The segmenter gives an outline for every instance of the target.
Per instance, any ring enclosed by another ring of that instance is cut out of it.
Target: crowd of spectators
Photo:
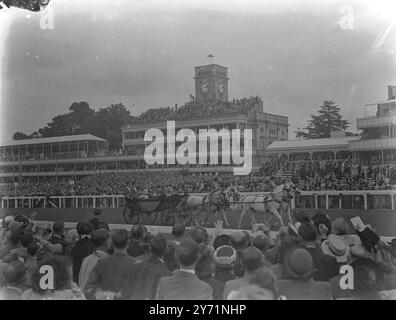
[[[377,190],[390,189],[389,181],[390,183],[391,166],[369,166],[363,167],[359,165],[352,165],[350,161],[340,160],[339,161],[299,162],[291,162],[287,164],[287,168],[291,173],[294,180],[299,190],[306,191],[341,190]]]
[[[251,110],[254,109],[257,104],[261,103],[261,98],[257,96],[253,96],[248,98],[244,98],[237,100],[235,99],[231,102],[223,102],[221,101],[204,103],[192,101],[186,103],[182,106],[169,107],[155,108],[150,109],[133,119],[134,122],[151,122],[169,120],[182,120],[189,119],[193,117],[199,117],[232,114],[245,114]]]
[[[265,224],[254,224],[250,232],[241,230],[226,234],[222,228],[222,223],[218,221],[213,233],[199,225],[187,230],[182,224],[175,224],[171,234],[151,233],[142,225],[133,225],[130,231],[123,229],[111,229],[97,212],[91,220],[78,223],[75,229],[66,229],[63,221],[57,221],[50,225],[43,225],[34,221],[34,213],[28,218],[24,216],[5,216],[0,231],[0,299],[17,300],[86,300],[176,300],[327,300],[334,299],[349,300],[396,300],[396,238],[389,243],[381,241],[369,225],[354,231],[342,217],[332,221],[324,214],[318,213],[311,217],[300,211],[294,215],[297,224],[279,228],[276,239],[271,236]],[[342,287],[340,268],[349,264],[353,269],[353,286]],[[53,270],[53,288],[43,287],[41,265]]]
[[[298,162],[284,162],[272,160],[261,166],[257,173],[246,176],[235,176],[230,173],[219,175],[222,187],[236,186],[240,192],[264,192],[271,191],[274,185],[281,183],[283,178],[290,178],[300,191],[351,190],[379,190],[390,189],[390,182],[391,166],[366,167],[356,166],[347,161],[332,161],[308,162],[304,161]],[[141,171],[119,172],[100,172],[72,182],[74,183],[50,181],[46,183],[25,183],[16,185],[10,184],[2,189],[2,194],[9,196],[38,196],[107,195],[140,194],[157,195],[167,193],[206,193],[212,191],[213,180],[216,175],[190,173],[184,170],[171,171],[163,170],[145,170]],[[276,175],[282,167],[289,173],[289,177]]]

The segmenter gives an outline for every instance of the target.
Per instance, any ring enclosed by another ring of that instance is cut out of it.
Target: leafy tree
[[[31,139],[32,138],[31,135],[26,134],[22,132],[15,132],[12,138],[12,139],[17,140]]]
[[[311,119],[308,121],[308,125],[304,129],[305,131],[300,130],[296,131],[296,138],[314,139],[317,138],[329,138],[332,131],[346,130],[349,126],[349,122],[347,120],[343,120],[340,112],[340,108],[333,101],[329,100],[324,100],[322,105],[319,110],[317,115],[311,115]]]
[[[70,112],[60,115],[54,117],[51,122],[47,124],[47,126],[38,130],[38,133],[43,137],[48,137],[68,135],[89,133],[90,123],[93,119],[95,115],[95,110],[91,109],[87,102],[74,102],[69,108]]]
[[[123,104],[119,103],[117,104],[113,104],[105,108],[101,108],[96,114],[96,120],[95,124],[99,126],[92,132],[96,132],[98,136],[108,140],[109,148],[113,150],[121,147],[122,142],[122,138],[121,127],[131,122],[133,118],[130,113]]]
[[[69,108],[69,112],[67,113],[55,116],[45,127],[29,135],[22,132],[16,132],[12,138],[17,140],[41,137],[48,137],[68,135],[83,134],[89,133],[108,140],[110,150],[118,150],[122,144],[122,138],[121,127],[131,122],[133,117],[122,103],[112,104],[105,108],[100,108],[97,112],[89,106],[88,102],[74,102]]]

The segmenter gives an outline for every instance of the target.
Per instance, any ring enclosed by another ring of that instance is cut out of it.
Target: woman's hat
[[[234,248],[228,245],[223,245],[216,249],[216,250],[213,256],[214,261],[218,266],[227,267],[231,267],[234,263],[236,261],[237,253]]]
[[[287,273],[292,277],[296,279],[308,279],[312,274],[314,270],[313,263],[313,259],[311,255],[305,248],[298,247],[294,247],[286,251],[284,258],[284,267]]]
[[[338,263],[346,263],[348,260],[349,251],[350,251],[349,247],[344,240],[340,237],[336,235],[332,234],[330,234],[328,238],[324,241],[322,243],[321,247],[323,252],[328,255],[332,256],[336,258]]]

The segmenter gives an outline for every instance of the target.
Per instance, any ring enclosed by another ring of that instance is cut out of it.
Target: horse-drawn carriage
[[[157,197],[126,197],[126,205],[123,214],[126,223],[131,224],[135,224],[142,223],[148,225],[153,224],[170,226],[178,222],[188,226],[192,224],[199,225],[207,225],[211,216],[215,217],[214,221],[223,220],[226,227],[231,227],[227,218],[226,211],[230,209],[231,211],[240,210],[240,217],[235,225],[239,228],[246,213],[252,211],[251,217],[253,224],[256,220],[255,217],[258,212],[262,217],[267,216],[266,223],[268,224],[273,218],[281,225],[292,221],[290,214],[290,202],[297,190],[287,185],[282,184],[269,194],[257,195],[241,195],[235,187],[229,187],[225,190],[218,190],[206,195],[172,194],[174,195],[161,195]]]
[[[135,224],[142,223],[147,225],[154,224],[169,226],[174,225],[176,221],[181,223],[187,226],[194,222],[198,222],[198,220],[207,220],[207,213],[203,211],[198,212],[192,208],[187,208],[183,205],[184,201],[190,196],[187,194],[173,194],[171,195],[162,195],[155,197],[126,197],[126,207],[124,208],[123,215],[125,222],[129,224]]]

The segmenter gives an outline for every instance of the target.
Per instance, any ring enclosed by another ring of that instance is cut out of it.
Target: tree
[[[91,125],[91,121],[94,121],[95,114],[95,110],[91,109],[88,103],[83,101],[84,102],[74,102],[69,108],[70,112],[60,115],[54,117],[51,122],[47,124],[47,126],[38,130],[38,133],[43,137],[48,137],[68,135],[81,134],[90,133],[89,130]]]
[[[121,127],[131,122],[133,117],[122,103],[112,104],[105,108],[101,108],[96,113],[89,105],[86,101],[74,102],[69,108],[69,112],[67,113],[55,116],[45,127],[29,135],[22,132],[16,132],[13,137],[17,140],[41,137],[48,137],[81,134],[91,134],[108,140],[110,150],[116,150],[120,148],[122,144],[122,138]]]
[[[130,114],[130,110],[129,112],[123,104],[119,103],[117,104],[113,104],[105,108],[101,108],[96,114],[96,124],[99,125],[93,132],[96,132],[97,135],[103,138],[108,140],[110,150],[115,150],[120,148],[122,143],[122,138],[121,127],[131,122],[133,117]]]
[[[12,138],[12,139],[17,140],[31,139],[32,138],[31,136],[26,134],[22,132],[15,132]]]
[[[305,131],[300,130],[296,131],[296,138],[314,139],[317,138],[329,138],[332,131],[346,130],[349,126],[349,121],[342,119],[342,115],[340,113],[340,108],[333,101],[329,100],[324,100],[322,105],[319,110],[317,115],[311,115],[311,119],[308,121],[308,125],[304,129]]]

